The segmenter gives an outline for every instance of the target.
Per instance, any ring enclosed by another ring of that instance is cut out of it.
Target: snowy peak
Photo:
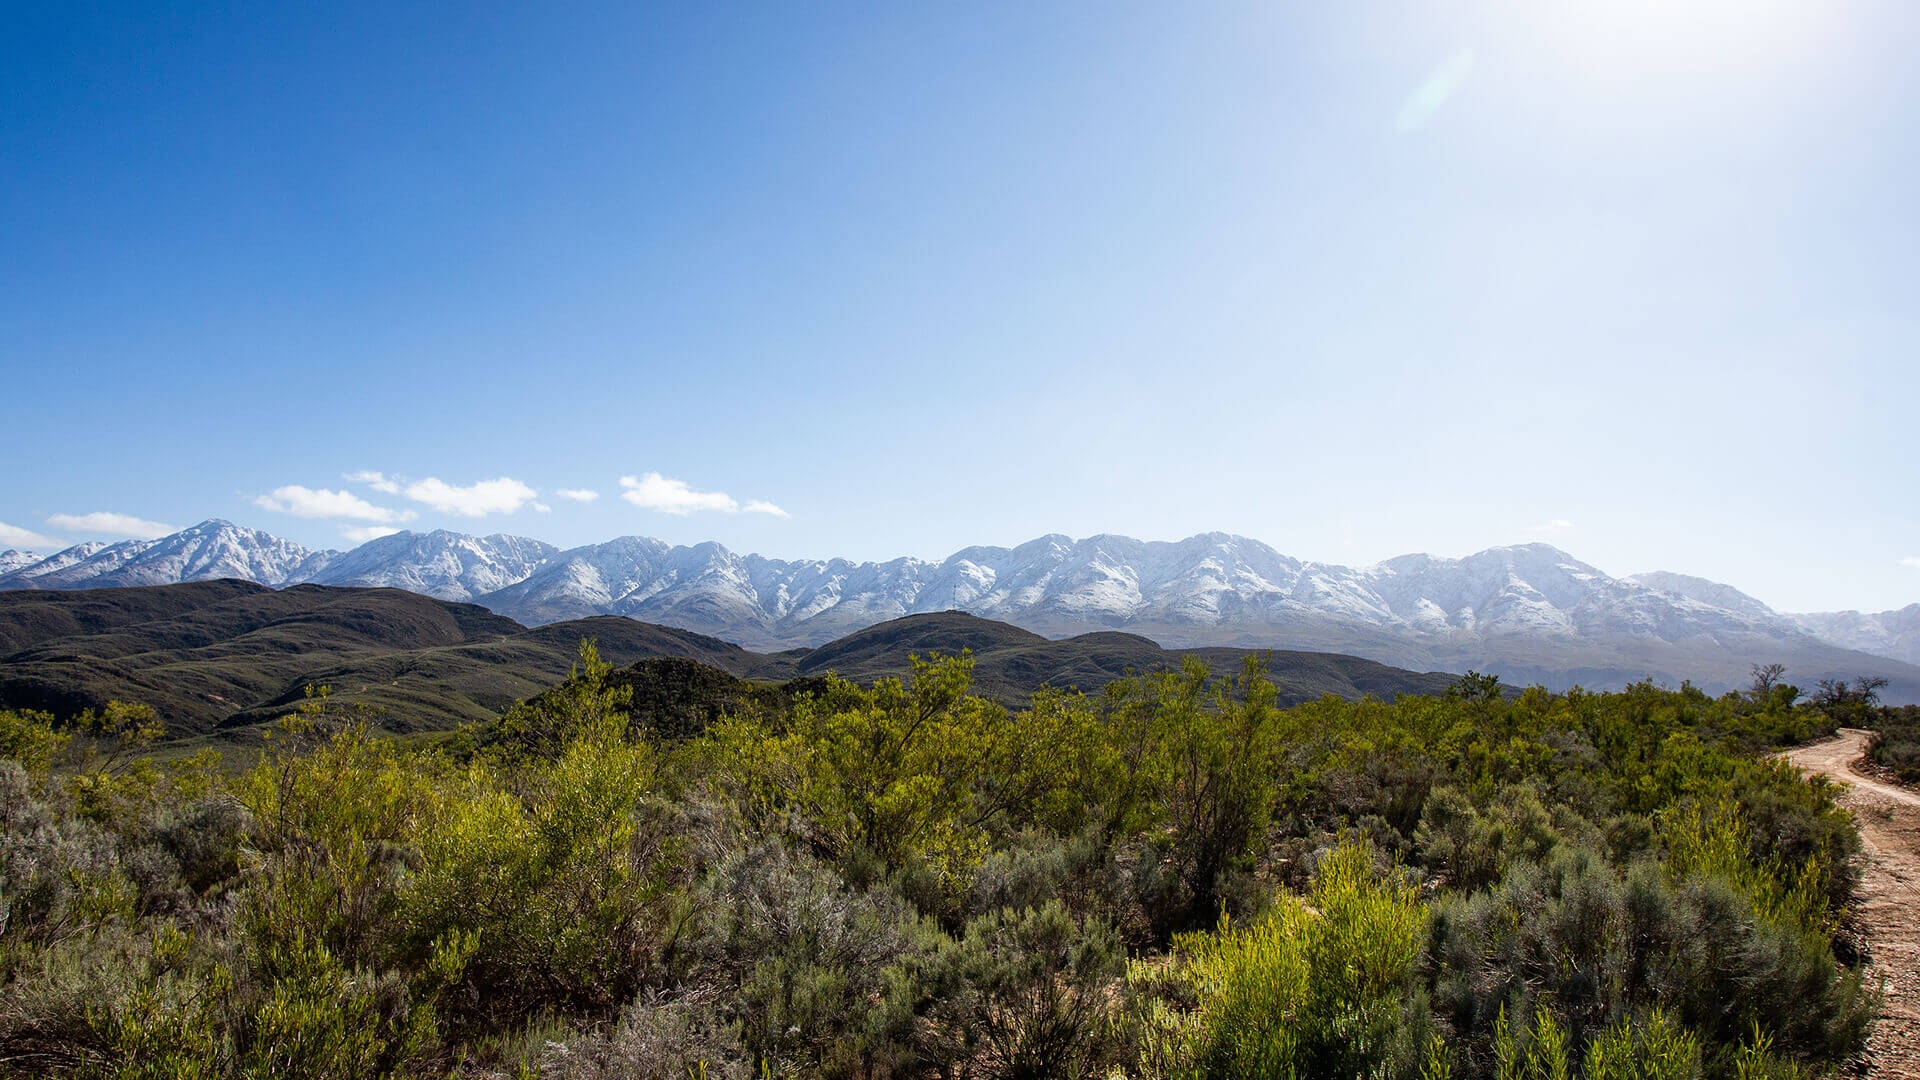
[[[423,534],[405,531],[374,539],[337,558],[308,580],[320,585],[392,587],[454,601],[466,601],[522,581],[559,550],[553,546],[533,539],[502,534],[477,537],[441,530]]]
[[[1789,618],[1813,635],[1844,647],[1920,666],[1920,602],[1899,609],[1873,613],[1850,611],[1794,615]]]
[[[45,556],[33,552],[10,549],[0,553],[0,577],[31,566],[44,560]]]
[[[1771,607],[1733,587],[1694,576],[1662,571],[1633,575],[1628,579],[1636,583],[1713,606],[1758,617],[1770,617],[1776,614]]]
[[[1421,554],[1388,559],[1364,572],[1365,584],[1380,597],[1394,618],[1417,632],[1432,634],[1459,632],[1563,635],[1578,634],[1581,609],[1617,582],[1602,572],[1547,544],[1492,548],[1457,560]]]
[[[35,583],[41,578],[58,572],[92,557],[97,553],[109,546],[105,542],[89,541],[60,551],[0,576],[0,587],[13,588],[28,588],[41,587]]]
[[[339,553],[315,551],[257,530],[214,519],[154,540],[128,540],[110,544],[95,542],[78,545],[0,577],[0,588],[36,588],[55,589],[148,585],[233,578],[249,580],[276,587],[308,580]]]

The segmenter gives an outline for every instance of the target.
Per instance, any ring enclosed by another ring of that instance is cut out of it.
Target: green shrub
[[[1595,1033],[1582,1050],[1576,1049],[1551,1009],[1537,1006],[1526,1029],[1515,1033],[1501,1016],[1495,1047],[1494,1075],[1499,1080],[1572,1080],[1575,1076],[1588,1080],[1698,1080],[1701,1073],[1699,1041],[1664,1013],[1653,1010],[1641,1024],[1619,1019]]]
[[[1491,891],[1435,902],[1421,965],[1435,1007],[1472,1057],[1483,1057],[1499,1036],[1503,1016],[1527,1015],[1549,1004],[1575,1055],[1618,1018],[1660,1009],[1697,1036],[1708,1059],[1735,1048],[1757,1026],[1794,1055],[1835,1065],[1860,1048],[1871,1007],[1857,974],[1841,970],[1821,933],[1760,918],[1745,893],[1722,877],[1699,873],[1677,883],[1659,866],[1642,862],[1623,875],[1593,851],[1562,850],[1541,867],[1519,867]]]
[[[1171,996],[1193,1002],[1189,1016],[1162,1013],[1152,1019],[1161,1026],[1142,1037],[1172,1075],[1224,1078],[1367,1076],[1388,1065],[1397,1050],[1407,1047],[1405,1004],[1425,910],[1409,884],[1374,877],[1370,852],[1350,841],[1324,857],[1307,897],[1283,899],[1266,918],[1239,928],[1226,921],[1215,933],[1183,935],[1175,940]],[[1183,1044],[1160,1049],[1155,1042]]]
[[[69,741],[69,734],[55,729],[53,714],[30,710],[0,709],[0,760],[11,760],[38,782],[44,782],[54,762]]]
[[[715,986],[720,996],[717,1008],[731,1022],[751,1060],[807,1076],[857,1076],[912,1055],[915,1032],[914,1007],[924,1005],[921,981],[914,973],[942,941],[938,931],[921,925],[908,904],[881,890],[856,890],[820,862],[776,845],[760,845],[740,853],[701,887],[704,924],[699,939],[684,946],[703,955],[693,957],[684,984]]]
[[[1117,1044],[1108,1012],[1114,983],[1124,969],[1124,954],[1114,930],[1096,919],[1079,925],[1059,903],[1053,902],[1037,909],[1003,910],[971,921],[963,938],[941,952],[934,964],[934,985],[940,992],[928,1012],[941,1060],[963,1062],[966,1074],[990,1080],[1042,1080],[1094,1076],[1115,1057]]]
[[[0,1076],[430,1075],[915,1077],[1097,1075],[1111,1066],[1144,1078],[1231,1076],[1793,1078],[1828,1073],[1861,1046],[1872,999],[1834,953],[1834,917],[1852,897],[1856,837],[1832,790],[1754,753],[1833,723],[1780,687],[1721,698],[1641,684],[1619,693],[1518,691],[1475,677],[1445,697],[1318,701],[1283,710],[1256,666],[1223,681],[1197,665],[1120,682],[1098,700],[1048,692],[1015,712],[971,695],[966,659],[918,661],[910,680],[860,687],[827,676],[766,693],[663,664],[621,681],[588,649],[567,683],[440,748],[375,739],[366,720],[316,693],[243,776],[223,776],[208,757],[159,763],[157,718],[123,705],[64,729],[32,713],[0,718]],[[647,692],[645,720],[624,693]]]

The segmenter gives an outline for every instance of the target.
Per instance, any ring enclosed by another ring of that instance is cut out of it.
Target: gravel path
[[[1920,794],[1875,779],[1854,769],[1866,750],[1871,732],[1843,728],[1836,737],[1790,751],[1782,756],[1807,771],[1821,773],[1847,786],[1837,800],[1853,813],[1867,857],[1858,893],[1860,917],[1866,929],[1870,978],[1885,977],[1885,1001],[1868,1048],[1869,1076],[1920,1080]]]

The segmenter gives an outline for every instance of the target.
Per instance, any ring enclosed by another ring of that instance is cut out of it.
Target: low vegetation
[[[1920,784],[1920,705],[1873,708],[1869,720],[1856,722],[1873,729],[1874,733],[1867,760],[1891,777],[1903,783]]]
[[[126,704],[58,723],[45,714],[0,711],[0,1074],[90,1077],[973,1077],[1784,1078],[1830,1074],[1862,1047],[1874,996],[1832,942],[1854,884],[1855,833],[1825,784],[1765,758],[1764,751],[1831,731],[1835,717],[1782,685],[1719,697],[1640,684],[1618,693],[1513,691],[1471,674],[1443,694],[1282,706],[1258,663],[1230,678],[1187,667],[1116,682],[1095,698],[1045,690],[1016,712],[973,694],[969,657],[916,661],[910,676],[862,686],[828,677],[763,693],[680,664],[616,674],[588,647],[566,684],[434,747],[403,749],[321,693],[277,729],[257,765],[230,776],[210,754],[155,764],[158,717]]]

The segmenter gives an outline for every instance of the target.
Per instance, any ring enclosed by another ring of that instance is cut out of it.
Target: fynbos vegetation
[[[280,726],[259,763],[235,775],[208,756],[159,764],[141,753],[159,734],[155,716],[127,706],[61,724],[40,713],[0,714],[0,1073],[89,1077],[1037,1077],[1726,1078],[1829,1074],[1862,1046],[1873,992],[1835,951],[1833,936],[1852,889],[1856,836],[1825,785],[1763,758],[1762,751],[1830,731],[1834,715],[1772,685],[1718,698],[1642,684],[1618,693],[1511,691],[1472,675],[1444,695],[1280,706],[1256,665],[1223,680],[1199,667],[1121,681],[1096,698],[1047,691],[1016,712],[971,694],[968,658],[917,661],[909,678],[861,686],[828,677],[666,725],[643,720],[633,690],[588,649],[568,683],[433,747],[403,749],[321,695]]]

